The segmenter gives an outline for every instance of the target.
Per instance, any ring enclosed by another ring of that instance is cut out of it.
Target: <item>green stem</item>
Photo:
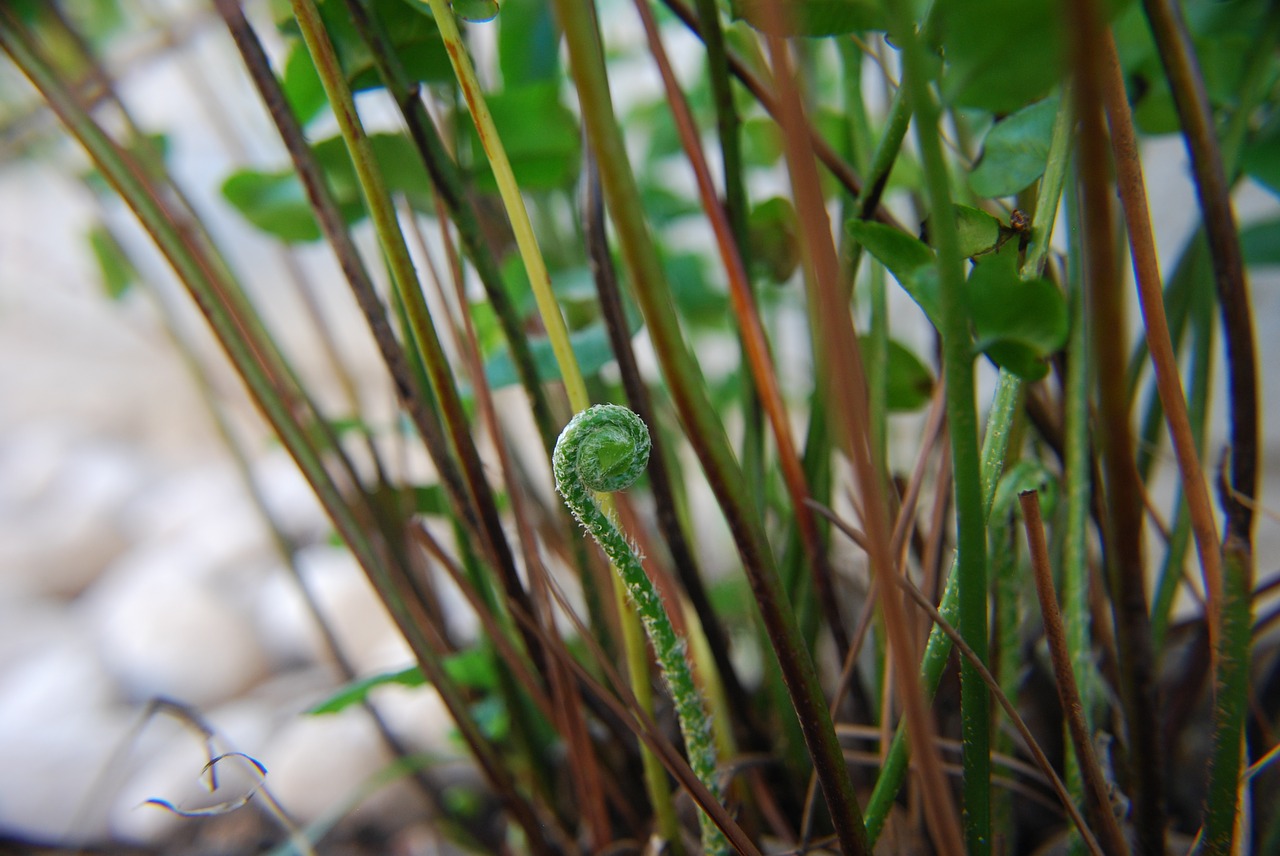
[[[681,332],[670,291],[643,214],[644,208],[613,109],[600,40],[589,5],[581,0],[555,0],[556,13],[562,26],[586,130],[598,158],[605,197],[634,290],[675,405],[735,539],[749,583],[779,664],[808,748],[841,838],[851,852],[862,854],[861,815],[813,660],[805,645],[786,596],[761,521],[749,498],[752,491],[731,451],[720,414],[710,402],[700,368]]]
[[[438,198],[442,200],[500,326],[522,385],[530,399],[532,411],[549,458],[554,443],[556,421],[536,369],[529,342],[513,302],[506,292],[494,253],[482,234],[479,218],[465,182],[426,109],[415,83],[405,71],[382,22],[363,0],[346,0],[355,27],[366,43],[382,81],[396,102],[409,132],[428,172]]]
[[[484,151],[489,160],[523,260],[540,314],[566,389],[570,405],[575,411],[587,408],[589,400],[581,372],[569,340],[568,331],[555,296],[551,288],[549,274],[509,160],[477,78],[453,14],[445,0],[429,0],[433,15],[474,122]]]
[[[982,508],[984,517],[990,514],[996,490],[1007,457],[1014,420],[1021,400],[1022,382],[1014,375],[1001,373],[988,418],[987,429],[981,454],[982,468]],[[865,819],[868,838],[874,846],[902,786],[907,771],[908,751],[906,725],[900,723],[865,809]],[[930,633],[920,668],[922,690],[930,695],[935,693],[952,649],[952,640],[936,625]],[[953,563],[938,610],[948,624],[955,625],[957,617],[959,588],[956,559]]]
[[[635,413],[620,405],[596,405],[577,414],[563,430],[552,454],[556,486],[571,511],[603,549],[617,573],[650,639],[658,665],[671,693],[692,770],[718,801],[722,799],[716,772],[716,751],[705,703],[695,683],[687,656],[686,643],[675,631],[659,592],[646,574],[633,547],[597,502],[593,492],[613,492],[630,486],[643,473],[648,461],[651,443],[648,429]],[[706,812],[700,814],[704,851],[709,854],[729,853],[727,840]]]
[[[528,595],[516,573],[514,560],[498,515],[496,503],[487,480],[462,405],[453,374],[445,356],[382,175],[373,156],[371,145],[355,107],[354,99],[313,0],[291,0],[294,14],[336,117],[355,169],[367,208],[392,275],[396,295],[402,302],[411,336],[425,368],[446,423],[454,450],[463,466],[468,489],[482,521],[489,557],[500,573],[506,594],[517,604],[532,613]],[[530,639],[531,649],[539,647]]]
[[[938,251],[940,298],[940,330],[943,342],[947,408],[953,452],[957,523],[960,633],[979,659],[986,662],[988,645],[986,528],[983,507],[971,337],[963,304],[964,274],[947,170],[938,129],[939,112],[930,91],[927,61],[906,5],[890,2],[885,4],[894,15],[896,37],[902,45],[905,85],[916,120],[916,129],[932,216],[931,222]],[[982,856],[990,851],[990,693],[971,663],[962,663],[961,704],[963,743],[965,835],[970,856]]]

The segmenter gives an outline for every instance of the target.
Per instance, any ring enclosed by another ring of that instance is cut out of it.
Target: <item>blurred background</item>
[[[197,797],[206,756],[201,731],[172,713],[185,711],[214,729],[222,751],[241,751],[262,764],[272,795],[298,823],[342,822],[349,852],[429,852],[434,844],[410,784],[382,773],[392,756],[369,713],[356,706],[328,716],[303,715],[343,683],[297,584],[300,573],[355,671],[364,676],[409,665],[411,658],[350,556],[330,539],[330,527],[285,453],[272,443],[168,269],[126,212],[95,184],[88,162],[18,72],[0,61],[0,751],[0,837],[31,842],[106,842],[170,852],[244,852],[284,839],[278,826],[251,808],[202,825],[144,801],[154,798],[187,807]],[[325,319],[368,421],[393,420],[395,399],[324,244],[285,248],[245,223],[220,192],[227,175],[242,167],[281,168],[285,156],[217,16],[200,0],[59,3],[77,22],[87,22],[119,95],[144,131],[164,136],[169,168],[262,307],[273,318]],[[1190,227],[1194,202],[1180,138],[1169,136],[1148,144],[1148,183],[1161,247],[1178,248]],[[413,749],[440,758],[462,757],[432,690],[389,686],[374,695],[389,730]],[[1253,279],[1268,427],[1280,412],[1280,278],[1274,268]],[[314,387],[341,401],[341,383],[309,319],[276,330]],[[1280,566],[1280,527],[1270,512],[1258,521],[1260,580]],[[1276,217],[1276,198],[1250,184],[1236,201],[1242,222]],[[262,783],[252,764],[237,760],[220,797],[233,801]],[[282,60],[267,2],[247,5],[276,62]],[[393,126],[390,106],[371,93],[359,102],[367,124]],[[1276,502],[1280,451],[1270,433],[1263,503]],[[650,68],[637,62],[634,99],[658,92]],[[611,44],[628,45],[629,8],[609,23]],[[117,270],[103,241],[123,246],[135,270]],[[316,302],[308,307],[283,282],[305,280]],[[274,520],[297,564],[292,569],[263,513]],[[407,472],[427,465],[402,449],[396,459]],[[147,719],[156,698],[177,703]],[[320,119],[315,133],[333,135],[331,118]],[[487,39],[483,25],[472,29],[479,50]],[[208,370],[203,382],[190,370],[193,359]],[[1221,412],[1210,449],[1221,449]],[[670,33],[677,58],[683,33]],[[226,431],[246,457],[232,454]]]

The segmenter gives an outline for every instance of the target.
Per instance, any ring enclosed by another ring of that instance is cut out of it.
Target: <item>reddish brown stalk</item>
[[[881,602],[891,654],[906,715],[908,730],[921,767],[926,820],[935,844],[943,854],[959,854],[963,839],[955,805],[934,743],[935,729],[922,694],[917,673],[919,658],[900,597],[892,588],[898,577],[889,539],[890,530],[880,477],[871,457],[866,378],[848,306],[841,296],[839,266],[803,110],[803,99],[795,79],[786,43],[775,37],[767,38],[777,86],[786,158],[801,227],[805,277],[814,314],[819,317],[819,354],[824,355],[835,437],[852,463],[858,481],[863,508],[863,521],[870,548],[868,555],[876,586],[881,587]],[[783,14],[777,5],[766,4],[777,15]]]
[[[1190,35],[1179,5],[1165,0],[1144,0],[1144,5],[1186,141],[1211,257],[1224,329],[1231,421],[1230,494],[1225,497],[1228,532],[1252,550],[1252,507],[1238,498],[1254,499],[1257,493],[1259,444],[1258,382],[1252,305],[1244,274],[1244,265],[1230,192],[1209,100]]]
[[[811,123],[806,119],[802,127],[810,142],[814,154],[842,186],[855,198],[861,197],[862,183],[849,163],[842,158]],[[732,51],[726,51],[727,58],[730,70],[757,100],[769,115],[780,122],[783,110],[779,105],[780,94],[776,94],[769,82],[762,80],[744,60]],[[702,33],[696,14],[681,0],[664,0],[665,5],[698,37],[702,39]],[[873,212],[872,219],[903,231],[909,231],[882,205],[877,204]]]
[[[1096,756],[1091,735],[1083,715],[1083,706],[1076,681],[1062,617],[1053,584],[1051,568],[1038,497],[1034,490],[1020,493],[1019,500],[1022,508],[1032,568],[1061,705],[1087,792],[1087,811],[1109,855],[1120,856],[1129,852],[1127,841],[1111,808],[1107,783]]]
[[[606,688],[563,646],[546,646],[551,655],[555,657],[575,675],[580,685],[593,694],[596,700],[619,720],[626,723],[640,741],[654,753],[677,782],[688,791],[695,803],[710,815],[738,851],[749,856],[762,856],[759,850],[719,801],[715,799],[632,693],[627,681],[623,679],[587,627],[582,623],[553,579],[548,577],[549,590],[591,656],[594,664],[609,681],[612,687]],[[522,607],[514,605],[511,612],[513,618],[530,633],[541,636],[544,631]],[[464,587],[470,587],[461,576],[455,576],[455,582]]]
[[[925,595],[907,578],[895,575],[894,579],[903,592],[925,613],[936,626],[950,638],[959,654],[972,664],[978,675],[1007,714],[1011,723],[1022,738],[1026,748],[1054,791],[1065,811],[1079,830],[1085,844],[1095,856],[1105,856],[1084,819],[1080,814],[1063,783],[1014,704],[1001,689],[995,678],[957,630],[947,622]],[[850,525],[828,508],[816,506],[817,510],[847,536],[850,531]]]
[[[1127,358],[1125,301],[1115,237],[1103,105],[1104,89],[1096,48],[1106,33],[1093,0],[1078,0],[1067,4],[1079,128],[1077,138],[1083,235],[1083,281],[1087,283],[1093,346],[1097,365],[1098,409],[1097,441],[1103,468],[1106,565],[1116,635],[1119,688],[1125,720],[1135,824],[1141,853],[1163,854],[1165,830],[1160,756],[1158,746],[1156,691],[1145,588],[1142,537],[1144,518],[1130,422],[1130,403],[1122,370]]]
[[[1126,222],[1133,264],[1156,384],[1174,448],[1201,565],[1207,597],[1207,615],[1211,649],[1216,660],[1222,616],[1222,572],[1219,538],[1206,479],[1201,468],[1164,307],[1164,298],[1139,149],[1123,75],[1113,37],[1108,31],[1101,42],[1103,95],[1110,129],[1117,184]]]
[[[816,591],[837,646],[838,656],[843,659],[849,644],[832,578],[828,556],[811,510],[806,503],[810,493],[792,433],[786,406],[772,362],[769,345],[756,305],[749,278],[726,211],[717,194],[690,109],[672,69],[647,0],[634,0],[641,16],[651,52],[658,66],[684,150],[694,172],[703,208],[711,224],[728,279],[732,306],[739,325],[742,344],[757,391],[774,433],[778,448],[778,458],[791,500],[801,541],[811,566]]]
[[[449,325],[456,337],[455,346],[466,362],[476,397],[479,414],[491,438],[508,491],[519,542],[534,600],[535,618],[540,621],[544,645],[559,648],[564,644],[556,631],[547,586],[548,573],[536,548],[537,541],[529,519],[527,490],[517,477],[504,431],[499,423],[491,389],[484,371],[478,340],[471,314],[465,309],[467,302],[460,260],[446,227],[447,219],[441,215],[440,224],[462,326],[459,333],[456,323]],[[551,706],[550,716],[565,742],[571,781],[577,800],[577,809],[583,818],[594,848],[600,850],[611,840],[608,812],[604,800],[603,778],[598,760],[588,734],[581,702],[575,683],[559,658],[552,658],[548,664],[547,681]],[[442,286],[429,257],[423,255],[442,302],[447,304]]]

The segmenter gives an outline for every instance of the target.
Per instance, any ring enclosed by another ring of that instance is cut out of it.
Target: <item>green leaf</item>
[[[1273,220],[1252,224],[1241,231],[1240,236],[1242,251],[1247,265],[1256,267],[1280,265],[1280,219]]]
[[[597,323],[581,330],[572,332],[568,338],[583,375],[589,377],[597,373],[615,358],[606,328],[603,324]],[[485,363],[485,374],[491,388],[495,390],[517,384],[519,379],[508,350],[504,348]],[[542,337],[530,341],[530,348],[539,379],[543,381],[559,380],[561,375],[549,338]]]
[[[953,106],[979,108],[999,114],[1011,113],[1046,95],[1064,73],[1065,39],[1063,15],[1057,0],[938,0],[936,11],[937,28],[946,65],[941,84],[943,96]]]
[[[512,88],[538,82],[557,80],[560,72],[559,51],[559,33],[549,4],[543,0],[506,0],[498,24],[498,57],[504,88]]]
[[[773,197],[754,206],[750,212],[748,225],[750,258],[754,273],[768,277],[774,283],[785,283],[796,270],[800,260],[797,216],[790,201],[782,197]]]
[[[453,79],[452,69],[435,21],[425,10],[403,0],[370,0],[365,4],[389,35],[397,58],[410,78],[420,82],[445,82]],[[346,78],[354,90],[359,91],[382,88],[383,84],[375,66],[372,54],[351,20],[346,3],[341,0],[323,0],[318,7]],[[289,22],[283,28],[287,33],[298,34],[296,23]]]
[[[513,87],[490,97],[488,105],[519,186],[526,190],[552,190],[570,188],[577,179],[581,140],[578,124],[574,114],[561,102],[558,80]],[[483,153],[474,123],[467,122],[467,126],[476,160],[475,186],[481,190],[496,191],[497,185]]]
[[[291,243],[316,241],[321,237],[321,232],[297,175],[291,172],[261,172],[253,170],[241,170],[232,174],[222,185],[222,196],[257,229]]]
[[[244,217],[261,230],[290,243],[316,241],[322,236],[300,181],[293,170],[267,172],[247,169],[235,172],[225,181],[222,190],[224,196]],[[431,181],[412,142],[403,134],[384,133],[371,135],[369,139],[375,161],[390,193],[404,193],[414,209],[434,212],[431,202]],[[313,145],[313,151],[346,223],[351,224],[365,217],[362,193],[345,143],[341,137],[332,137]]]
[[[868,252],[885,266],[937,327],[940,316],[936,258],[932,249],[922,241],[885,224],[860,220],[851,220],[847,227],[851,237],[862,245]]]
[[[363,703],[373,689],[386,685],[399,685],[409,687],[417,687],[428,683],[417,665],[360,679],[345,685],[330,697],[308,709],[306,713],[310,715],[319,715],[335,713],[353,705]],[[497,676],[491,654],[484,648],[474,647],[461,650],[444,658],[441,663],[448,677],[464,689],[478,691],[490,691],[496,686]]]
[[[452,0],[452,8],[457,17],[462,20],[473,23],[485,23],[491,21],[498,16],[500,9],[499,2],[495,0]]]
[[[968,258],[995,250],[999,244],[1001,236],[1001,223],[996,217],[980,209],[962,205],[953,205],[958,230],[961,256]]]
[[[757,30],[777,35],[818,37],[840,35],[861,31],[884,28],[884,15],[878,0],[786,0],[780,4],[769,0],[730,0],[733,18],[744,20]],[[768,7],[775,4],[782,16],[781,27],[773,27],[775,14]]]
[[[1280,196],[1280,121],[1273,119],[1269,126],[1245,147],[1242,160],[1243,169],[1249,176],[1275,194]]]
[[[886,373],[886,404],[889,412],[910,412],[918,410],[930,401],[935,380],[930,370],[911,350],[891,338],[888,342]],[[868,338],[862,336],[859,340],[865,360],[870,343]]]
[[[357,680],[342,687],[338,692],[307,710],[307,715],[322,715],[336,713],[350,706],[363,703],[372,690],[380,686],[395,684],[411,687],[423,686],[426,682],[419,666],[413,666],[397,671],[380,674]]]
[[[285,63],[282,84],[286,98],[298,121],[305,126],[318,115],[329,104],[320,78],[305,44],[300,38],[293,42]]]
[[[140,278],[136,269],[112,233],[104,225],[98,224],[91,228],[87,236],[90,246],[101,275],[104,291],[113,300],[120,300]]]
[[[417,486],[411,488],[413,500],[413,508],[416,514],[441,516],[451,514],[452,508],[448,496],[440,484]]]
[[[996,123],[985,139],[979,161],[969,175],[969,187],[978,195],[987,199],[1013,195],[1023,190],[1043,174],[1060,99],[1054,96],[1030,105]]]
[[[984,352],[998,365],[1028,380],[1034,380],[1044,376],[1048,369],[1045,360],[1064,345],[1068,330],[1068,319],[1065,299],[1056,285],[1045,279],[1022,280],[1017,273],[1017,252],[1008,251],[987,257],[974,266],[966,285],[966,304],[975,335],[975,352]]]

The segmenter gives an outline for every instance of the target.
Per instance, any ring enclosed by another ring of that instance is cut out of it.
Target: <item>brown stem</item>
[[[647,0],[636,0],[651,51],[658,65],[683,148],[693,170],[704,210],[711,224],[728,279],[733,310],[739,324],[742,345],[760,401],[768,417],[778,448],[778,460],[791,500],[800,539],[811,566],[816,591],[837,647],[837,656],[842,660],[850,647],[832,578],[829,559],[812,511],[806,503],[810,492],[790,426],[790,419],[773,364],[770,349],[743,259],[738,247],[728,215],[718,196],[702,149],[700,136],[687,102],[676,80]]]
[[[803,99],[791,65],[788,44],[772,36],[767,41],[776,79],[787,166],[802,227],[805,273],[812,309],[819,317],[818,341],[829,368],[827,372],[835,437],[852,464],[857,479],[875,584],[881,589],[880,600],[911,739],[921,767],[926,820],[935,843],[944,854],[960,851],[962,838],[956,810],[934,741],[935,728],[919,687],[917,647],[911,637],[900,596],[892,590],[892,580],[899,578],[890,543],[890,527],[879,473],[871,457],[866,378],[848,306],[839,284],[839,265],[823,198],[815,157],[803,108]]]
[[[1208,487],[1201,468],[1164,307],[1163,292],[1139,149],[1114,39],[1108,32],[1100,45],[1105,67],[1102,83],[1111,137],[1117,184],[1128,231],[1134,270],[1157,387],[1178,463],[1201,564],[1208,601],[1207,612],[1211,649],[1217,644],[1221,623],[1222,573],[1219,539]]]
[[[1034,577],[1061,705],[1088,795],[1087,809],[1094,828],[1098,830],[1107,853],[1117,856],[1128,853],[1128,844],[1110,805],[1107,783],[1098,762],[1089,730],[1083,715],[1083,707],[1072,664],[1062,617],[1052,579],[1052,573],[1037,492],[1028,491],[1020,494],[1019,500],[1022,508]]]
[[[1147,17],[1166,75],[1184,133],[1211,256],[1224,330],[1231,422],[1231,493],[1224,497],[1228,530],[1251,547],[1253,508],[1247,500],[1255,499],[1258,484],[1259,428],[1257,361],[1251,300],[1245,280],[1243,258],[1225,170],[1204,82],[1180,6],[1167,0],[1143,0]]]

